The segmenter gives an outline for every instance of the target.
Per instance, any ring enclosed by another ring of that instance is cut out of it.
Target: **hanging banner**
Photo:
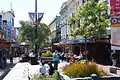
[[[31,21],[34,21],[35,19],[35,12],[29,12],[29,16]]]
[[[38,21],[40,22],[44,15],[44,13],[38,13]]]
[[[30,21],[35,22],[35,15],[36,17],[35,13],[36,12],[29,12]],[[44,15],[44,13],[37,13],[38,21],[40,22]]]

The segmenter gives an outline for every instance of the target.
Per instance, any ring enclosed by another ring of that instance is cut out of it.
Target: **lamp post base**
[[[30,64],[33,65],[38,65],[39,63],[37,57],[33,56],[34,57],[30,57]]]

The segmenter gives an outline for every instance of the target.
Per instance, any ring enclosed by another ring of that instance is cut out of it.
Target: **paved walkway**
[[[30,63],[26,62],[22,63],[17,63],[12,69],[4,78],[3,80],[29,80],[29,77],[33,77],[31,76],[40,72],[39,71],[40,65],[31,65]],[[63,65],[65,63],[62,63],[58,65],[59,69],[60,71],[60,69]],[[49,66],[47,64],[44,66]]]
[[[40,65],[31,65],[30,63],[26,62],[22,63],[17,63],[13,68],[5,77],[3,80],[30,80],[27,78],[32,76],[31,75],[39,73],[39,69]]]

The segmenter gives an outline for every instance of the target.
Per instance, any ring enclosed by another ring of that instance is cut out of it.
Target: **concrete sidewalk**
[[[6,76],[5,76],[3,80],[30,80],[28,79],[34,77],[32,75],[40,73],[39,71],[40,65],[41,64],[37,65],[32,65],[28,62],[24,62],[22,63],[17,63]],[[60,64],[57,66],[61,67],[64,65],[60,65]],[[45,64],[46,67],[49,65]]]

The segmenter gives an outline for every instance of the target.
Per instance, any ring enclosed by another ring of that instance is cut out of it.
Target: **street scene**
[[[120,0],[2,0],[0,3],[0,80],[120,80]]]

